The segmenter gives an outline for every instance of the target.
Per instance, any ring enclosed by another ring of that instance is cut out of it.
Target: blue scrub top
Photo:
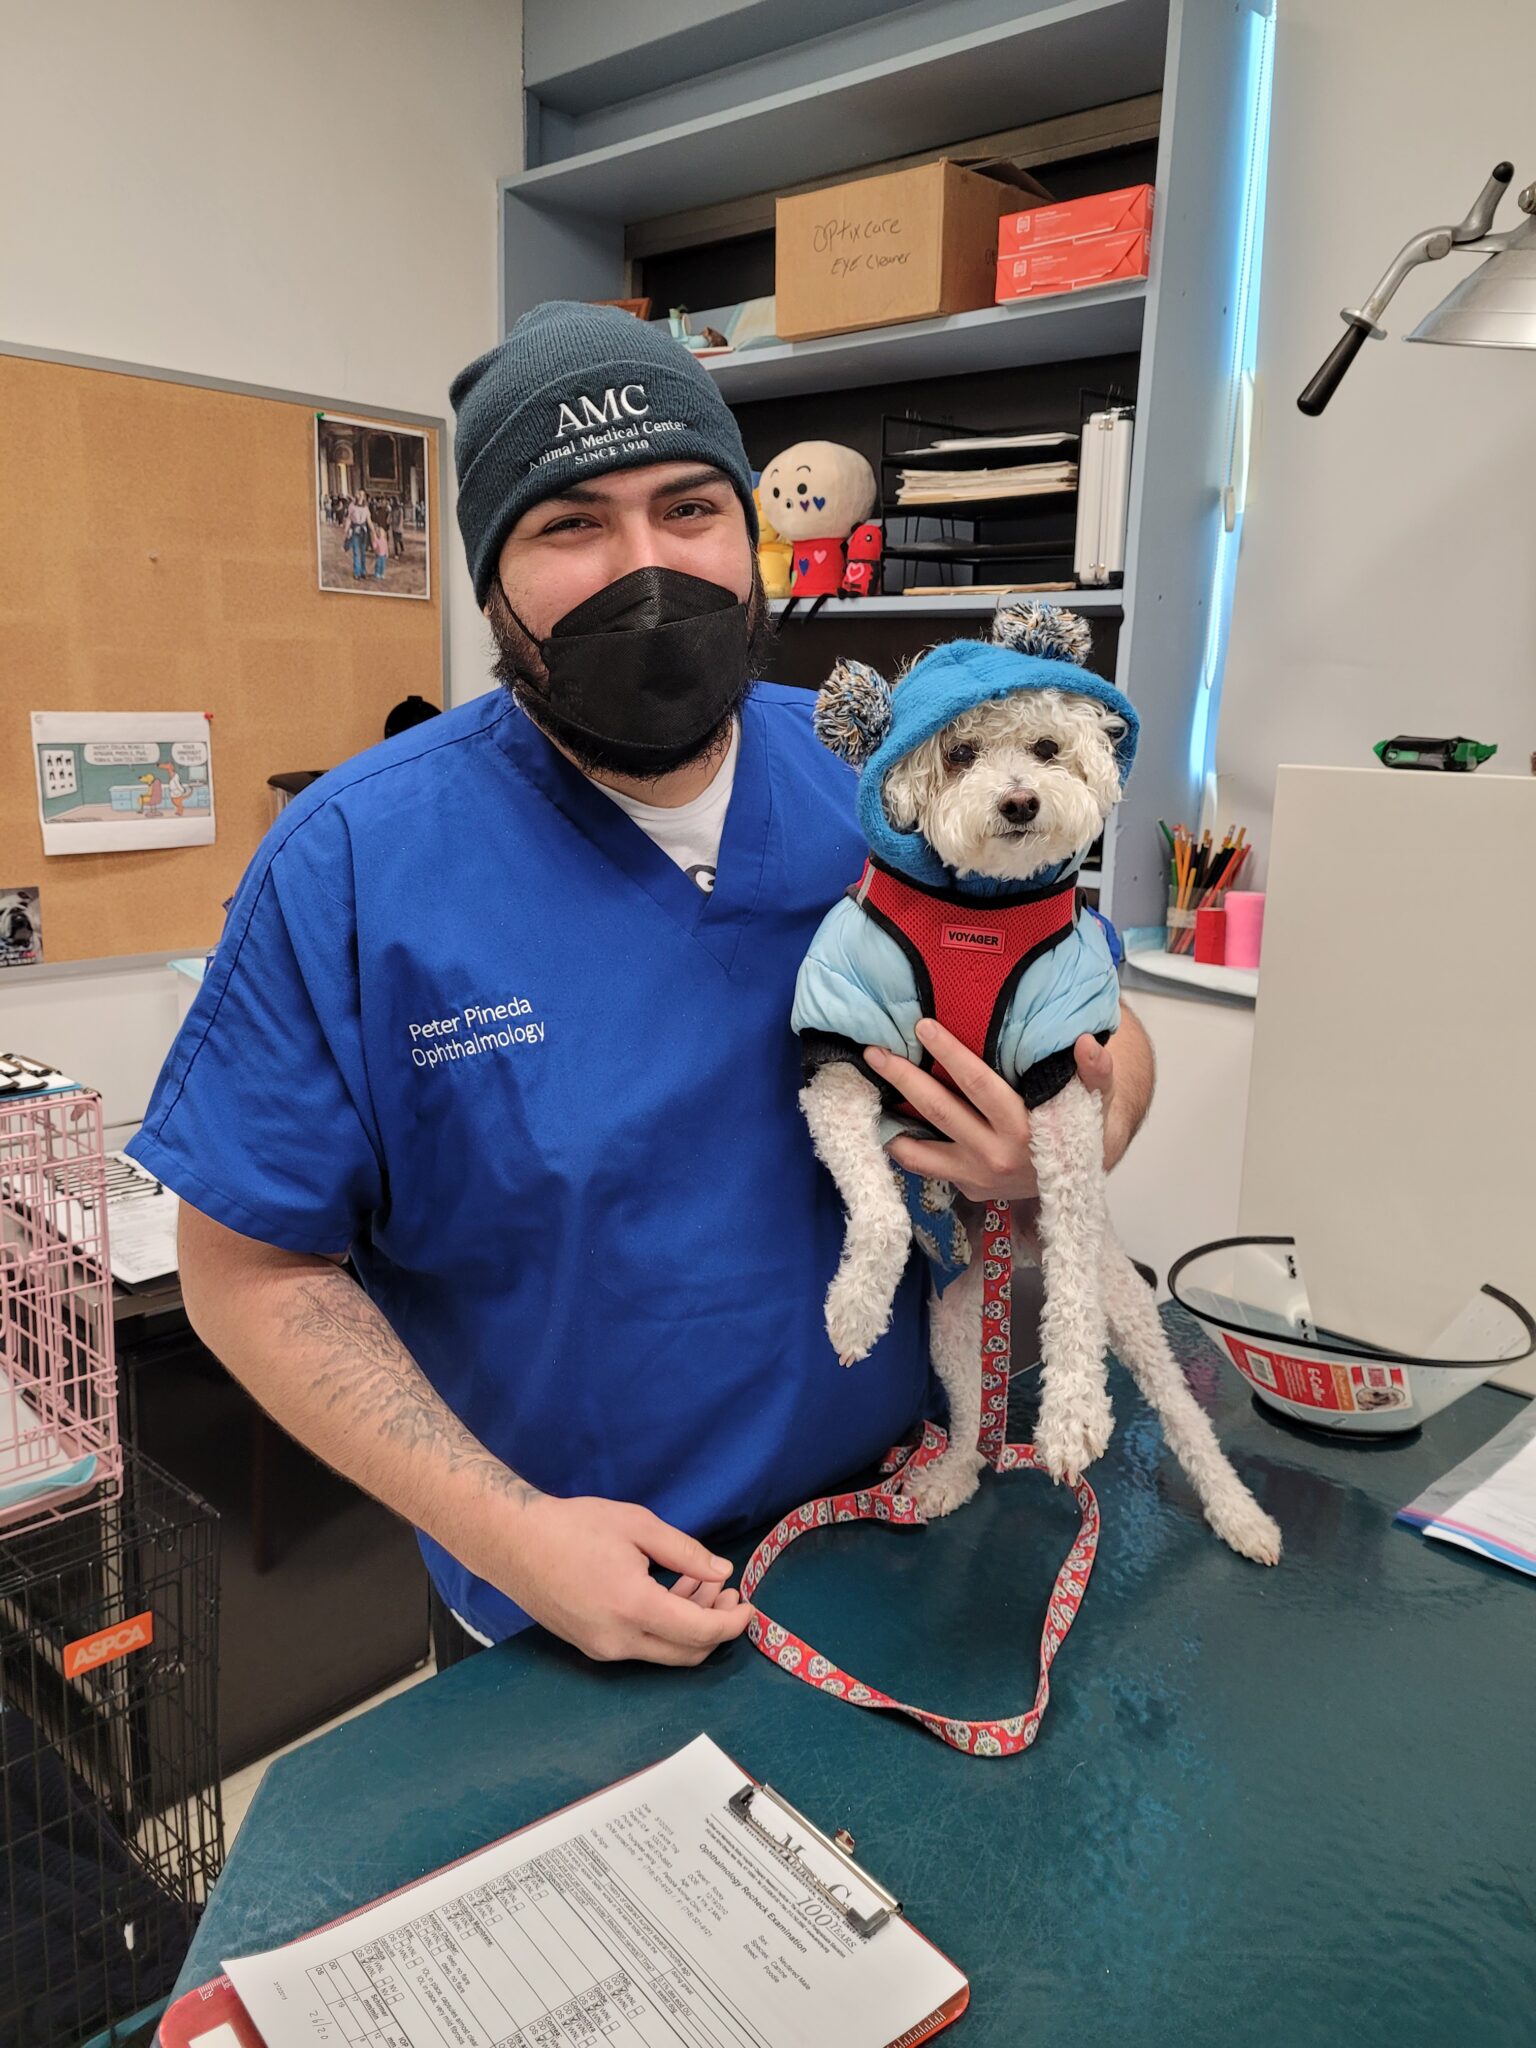
[[[190,1203],[237,1232],[295,1252],[352,1253],[365,1288],[445,1401],[487,1447],[542,1490],[638,1502],[708,1543],[725,1542],[877,1459],[923,1412],[928,1382],[919,1261],[910,1264],[887,1338],[856,1368],[840,1368],[824,1331],[822,1301],[842,1247],[843,1212],[798,1111],[798,1046],[789,1022],[796,972],[824,912],[860,871],[864,849],[854,818],[855,776],[814,740],[809,693],[761,683],[747,704],[714,893],[706,896],[614,803],[586,782],[499,689],[372,749],[324,777],[284,810],[245,874],[205,981],[168,1058],[131,1153]],[[500,1639],[528,1617],[425,1536],[421,1549],[443,1598],[481,1633]]]

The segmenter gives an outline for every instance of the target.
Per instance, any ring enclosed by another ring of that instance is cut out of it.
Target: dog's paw
[[[1099,1388],[1074,1402],[1069,1412],[1062,1412],[1062,1405],[1051,1400],[1048,1383],[1034,1435],[1034,1446],[1051,1478],[1073,1484],[1106,1449],[1113,1431],[1113,1410],[1106,1390]]]
[[[980,1473],[985,1462],[981,1452],[951,1449],[929,1466],[902,1484],[901,1491],[914,1501],[925,1518],[931,1520],[947,1515],[970,1501],[978,1490]]]
[[[1279,1561],[1282,1550],[1282,1536],[1279,1526],[1244,1489],[1236,1498],[1206,1505],[1206,1516],[1212,1528],[1233,1550],[1259,1564],[1273,1566]]]
[[[890,1318],[890,1303],[881,1306],[871,1300],[867,1284],[845,1271],[839,1271],[828,1290],[825,1307],[825,1325],[829,1339],[842,1365],[849,1366],[867,1356],[887,1329]]]

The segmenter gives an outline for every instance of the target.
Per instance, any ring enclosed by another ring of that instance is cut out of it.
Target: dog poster
[[[0,888],[0,969],[38,965],[43,963],[43,938],[39,888],[34,886]]]
[[[211,722],[203,713],[34,713],[30,719],[45,855],[153,850],[213,843],[216,837]]]
[[[356,595],[425,599],[430,597],[428,439],[424,433],[384,422],[319,412],[315,419],[315,480],[319,589]]]

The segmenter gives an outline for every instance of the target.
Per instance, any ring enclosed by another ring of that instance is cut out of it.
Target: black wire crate
[[[5,1860],[0,1912],[0,2048],[71,2048],[153,2005],[170,1990],[223,1859],[223,1829],[217,1761],[218,1525],[214,1510],[146,1459],[127,1455],[121,1496],[57,1522],[0,1533],[0,1836]]]

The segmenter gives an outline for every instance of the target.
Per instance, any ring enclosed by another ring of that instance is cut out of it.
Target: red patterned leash
[[[758,1610],[746,1632],[759,1651],[799,1679],[859,1706],[899,1713],[918,1722],[952,1747],[977,1756],[1011,1755],[1034,1744],[1049,1698],[1049,1670],[1078,1613],[1096,1555],[1100,1522],[1096,1496],[1081,1478],[1072,1490],[1081,1515],[1078,1534],[1054,1582],[1041,1635],[1037,1689],[1032,1707],[1023,1714],[995,1720],[970,1721],[933,1713],[860,1682],[800,1638]],[[838,1523],[875,1520],[899,1527],[923,1527],[924,1519],[913,1500],[901,1490],[904,1482],[933,1463],[947,1447],[945,1431],[928,1422],[918,1445],[894,1447],[882,1464],[882,1480],[872,1488],[839,1493],[808,1502],[780,1522],[758,1545],[741,1574],[742,1597],[751,1599],[773,1562],[806,1532]],[[983,1238],[982,1402],[977,1446],[995,1470],[1043,1469],[1032,1445],[1006,1443],[1012,1264],[1010,1205],[996,1200],[986,1210]]]

